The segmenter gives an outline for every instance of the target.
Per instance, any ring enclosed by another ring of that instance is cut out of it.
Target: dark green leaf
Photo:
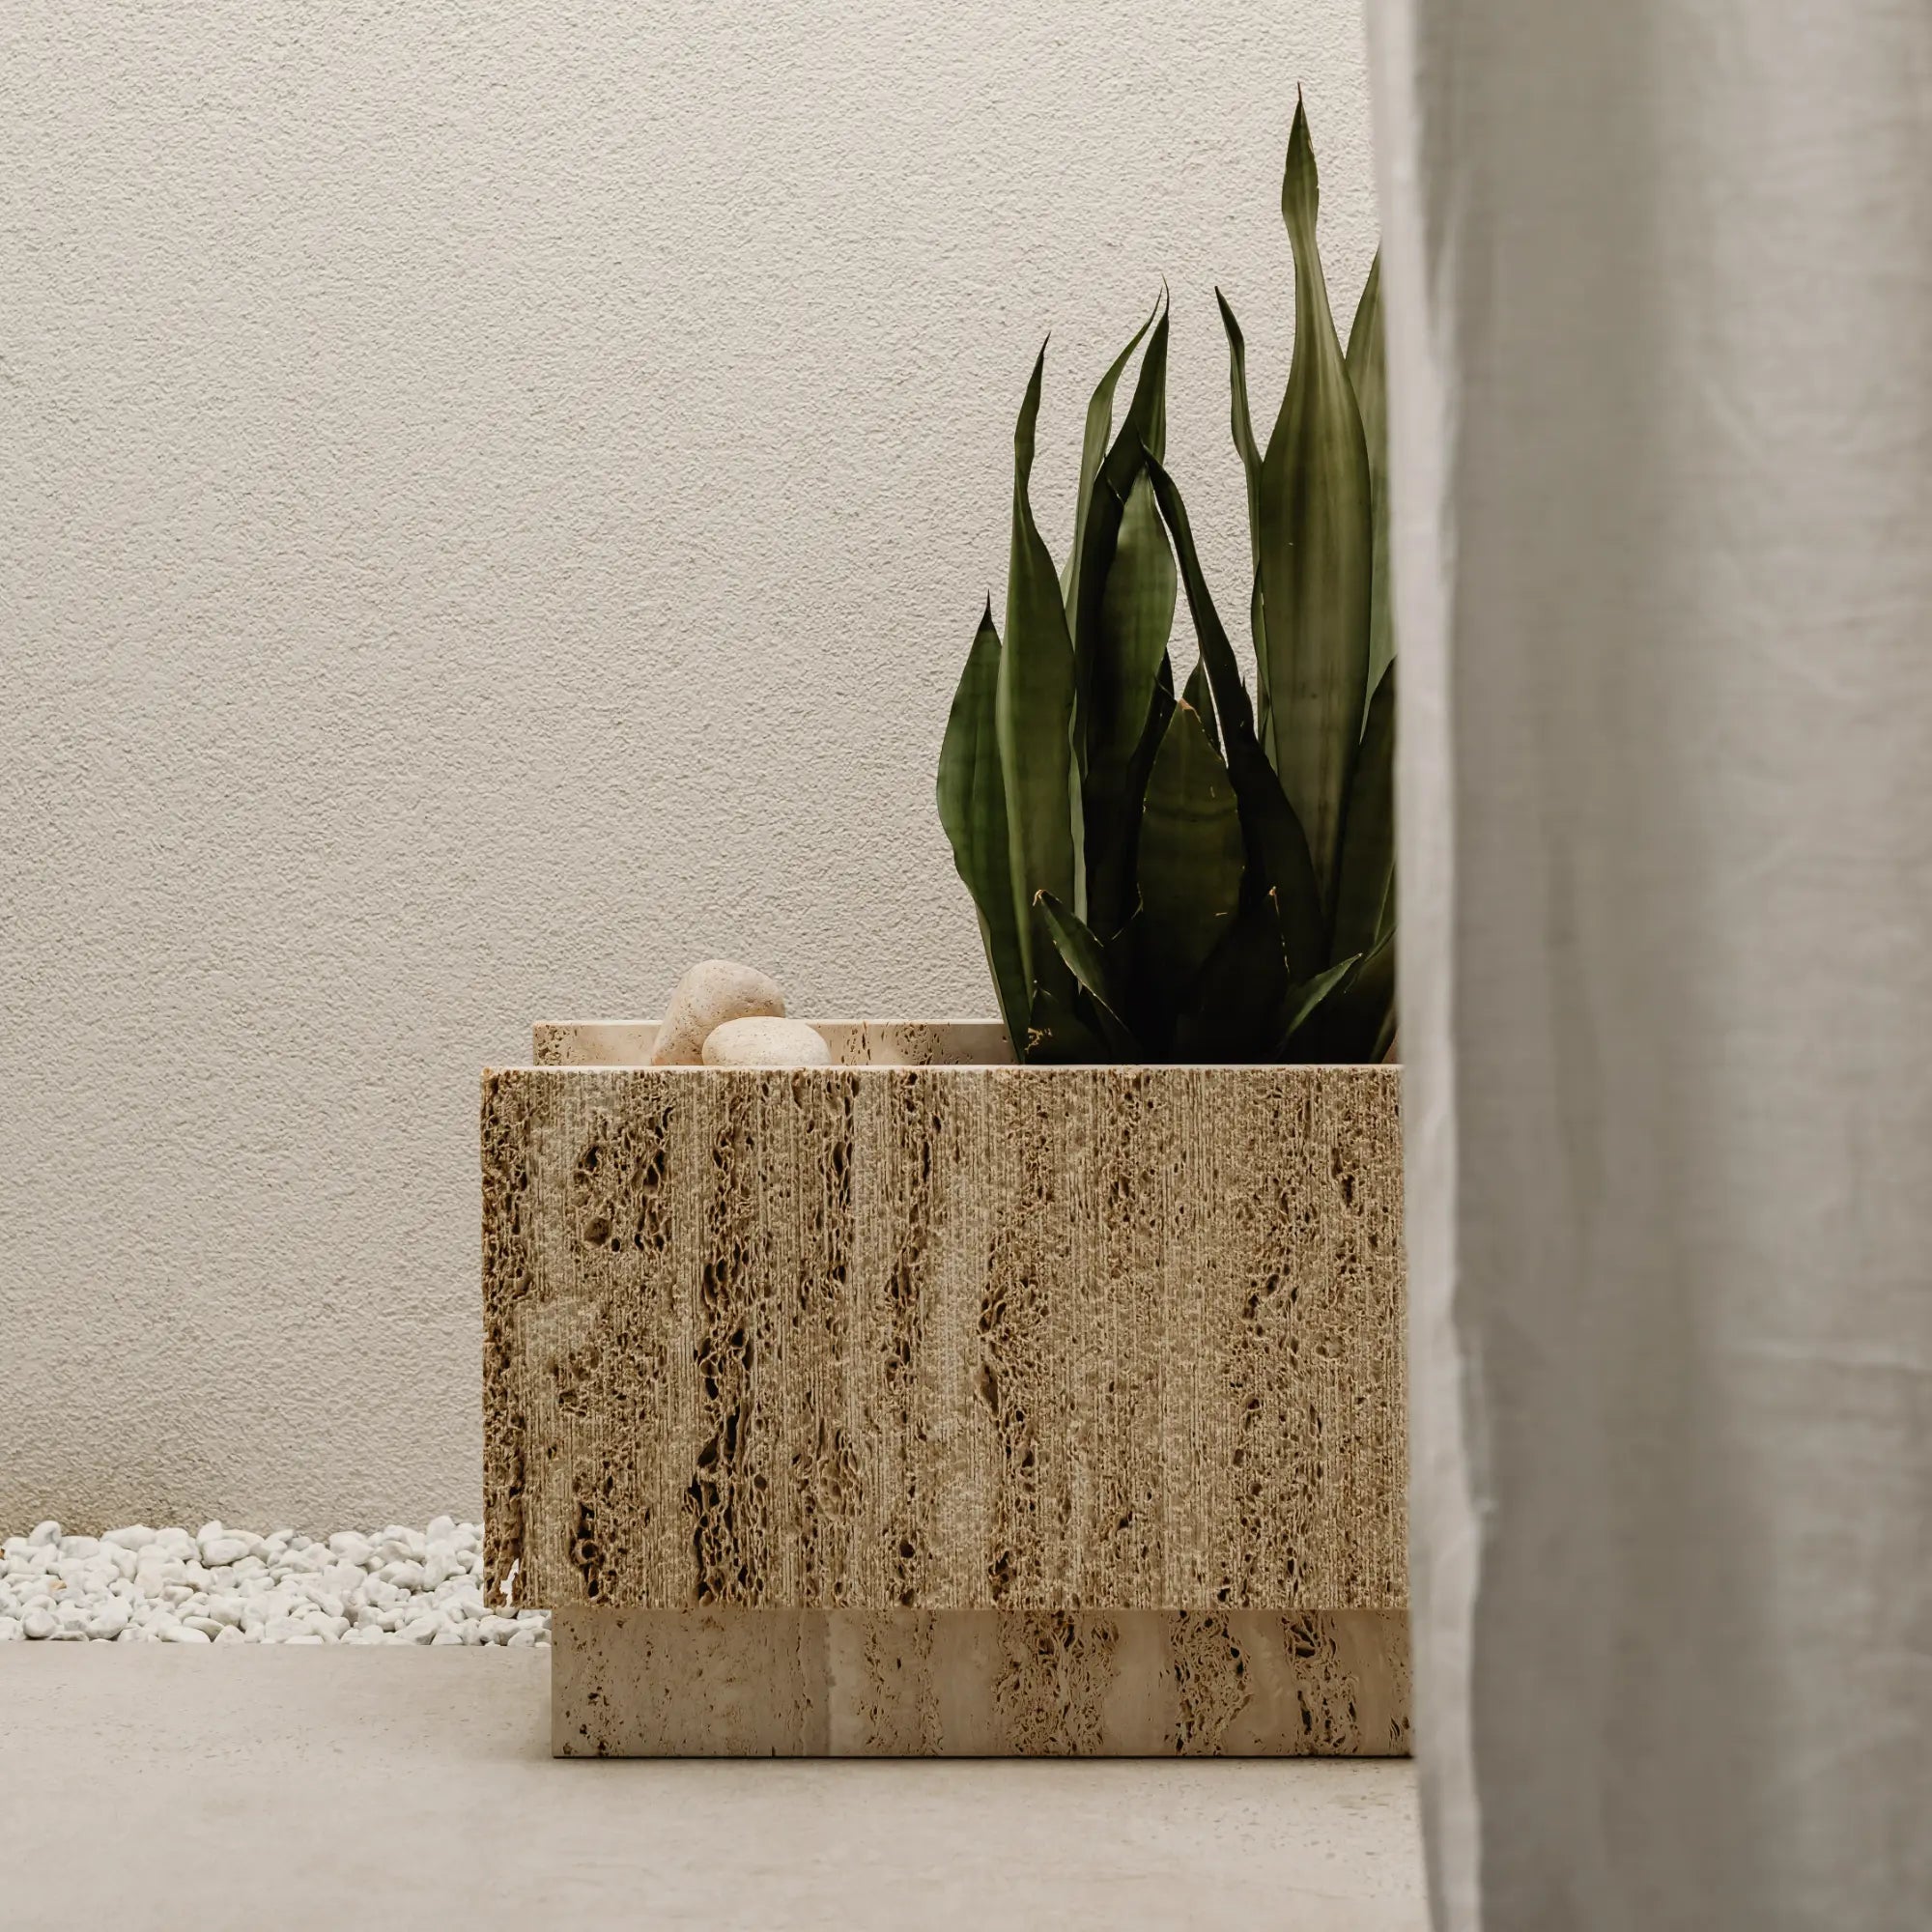
[[[1082,787],[1096,757],[1104,769],[1093,815],[1104,824],[1118,811],[1122,760],[1130,753],[1144,717],[1148,648],[1160,610],[1160,560],[1132,528],[1127,531],[1127,580],[1114,586],[1114,568],[1146,439],[1164,436],[1164,399],[1169,322],[1164,303],[1151,331],[1122,429],[1084,499],[1087,514],[1080,535],[1077,603],[1067,609],[1075,669],[1074,778]],[[1074,908],[1084,917],[1089,914],[1087,867],[1083,859]],[[1112,586],[1115,621],[1132,624],[1127,633],[1109,629],[1104,610]],[[1089,809],[1084,796],[1077,806],[1083,847]],[[1171,627],[1172,591],[1166,606]]]
[[[1324,906],[1331,902],[1343,813],[1367,692],[1372,559],[1372,526],[1368,458],[1360,416],[1331,315],[1316,241],[1317,176],[1304,108],[1297,102],[1284,179],[1281,206],[1295,258],[1296,326],[1289,385],[1263,462],[1261,570],[1275,766],[1305,833]]]
[[[1085,725],[1088,759],[1084,785],[1090,917],[1104,930],[1116,906],[1107,873],[1111,853],[1129,836],[1139,809],[1134,756],[1146,730],[1157,677],[1165,658],[1178,591],[1173,554],[1145,473],[1134,477],[1106,571],[1098,608],[1097,640],[1088,659]]]
[[[1332,951],[1336,954],[1368,952],[1375,943],[1388,897],[1394,859],[1393,764],[1396,717],[1396,666],[1390,661],[1371,701],[1351,781],[1338,877]]]
[[[1176,707],[1149,779],[1137,867],[1141,906],[1140,955],[1151,980],[1169,1004],[1176,1006],[1232,922],[1239,902],[1245,860],[1240,816],[1226,766],[1208,739],[1198,713],[1182,699]]]
[[[1024,1057],[1031,1064],[1105,1063],[1112,1059],[1100,1035],[1077,1010],[1075,982],[1068,976],[1062,984],[1040,984],[1035,989]]]
[[[1114,472],[1116,493],[1124,502],[1127,481],[1138,469],[1138,450],[1145,448],[1160,461],[1164,456],[1165,415],[1165,381],[1168,348],[1168,295],[1163,283],[1160,319],[1149,340],[1130,404],[1116,444],[1126,467]]]
[[[1263,457],[1253,433],[1246,379],[1244,336],[1224,295],[1217,286],[1215,294],[1230,350],[1231,415],[1233,439],[1244,469],[1251,547],[1250,568],[1258,570],[1261,552],[1261,487]],[[1259,653],[1262,639],[1258,631],[1255,641]]]
[[[1361,954],[1350,954],[1313,978],[1291,989],[1284,1016],[1282,1045],[1285,1050],[1310,1020],[1339,989],[1351,982],[1361,964]]]
[[[1127,762],[1113,810],[1095,809],[1092,774],[1089,784],[1090,813],[1087,830],[1089,898],[1088,922],[1096,932],[1111,940],[1132,917],[1136,903],[1134,869],[1148,780],[1174,708],[1173,679],[1169,661],[1164,653],[1155,671],[1155,680],[1139,741]]]
[[[1076,602],[1068,606],[1071,634],[1075,640],[1083,705],[1093,675],[1092,661],[1100,647],[1101,605],[1108,576],[1107,561],[1114,554],[1124,513],[1147,448],[1158,453],[1164,437],[1166,370],[1170,322],[1164,306],[1151,333],[1122,426],[1083,500],[1088,511],[1080,529]]]
[[[1243,466],[1253,578],[1250,606],[1252,647],[1255,655],[1257,736],[1271,762],[1273,757],[1264,605],[1260,565],[1262,539],[1261,494],[1263,456],[1254,437],[1246,379],[1244,337],[1228,300],[1217,286],[1216,298],[1230,350],[1231,421],[1234,441]]]
[[[1029,1012],[1029,999],[1011,882],[1009,832],[995,722],[1001,643],[987,605],[953,699],[941,753],[937,787],[939,812],[960,875],[972,895],[1002,1013],[1016,1054],[1022,1050]]]
[[[1045,890],[1083,910],[1084,873],[1072,748],[1074,661],[1058,582],[1032,512],[1028,489],[1043,370],[1043,347],[1028,387],[1016,427],[1012,526],[1005,641],[998,668],[996,726],[1008,810],[1010,865],[1023,962],[1030,985],[1038,980],[1030,913],[1035,895]]]
[[[1168,644],[1177,600],[1178,579],[1172,551],[1145,472],[1135,477],[1122,512],[1100,600],[1099,646],[1094,659],[1093,728],[1097,738],[1092,753],[1094,762],[1127,753],[1139,736],[1157,668]]]
[[[1211,685],[1208,675],[1205,658],[1198,658],[1196,666],[1187,682],[1182,695],[1185,701],[1194,707],[1201,717],[1203,725],[1218,753],[1223,748],[1213,705]]]
[[[1379,254],[1378,250],[1356,310],[1347,353],[1347,364],[1362,422],[1369,466],[1372,514],[1372,564],[1367,688],[1373,695],[1394,655],[1393,623],[1388,572],[1389,526],[1385,357],[1379,284]]]
[[[1305,837],[1280,782],[1256,740],[1251,706],[1230,645],[1208,590],[1181,498],[1169,474],[1151,459],[1148,469],[1163,518],[1172,535],[1196,634],[1212,691],[1230,775],[1238,799],[1253,891],[1274,894],[1290,965],[1296,978],[1308,977],[1327,962],[1326,931]]]
[[[1264,610],[1260,571],[1258,566],[1253,579],[1250,609],[1251,632],[1256,657],[1257,681],[1256,715],[1256,731],[1262,750],[1272,767],[1274,757],[1271,705],[1265,679],[1265,638]]]
[[[1261,508],[1262,452],[1254,437],[1247,384],[1244,335],[1227,299],[1217,286],[1215,294],[1230,351],[1231,422],[1234,442],[1243,466],[1253,578],[1250,607],[1252,647],[1256,664],[1257,736],[1271,762],[1273,755],[1263,594],[1260,568],[1262,534]]]
[[[1295,1064],[1364,1064],[1374,1061],[1376,1044],[1391,1012],[1395,996],[1396,948],[1392,934],[1353,963],[1350,971],[1310,1009],[1292,1033],[1285,1057]]]
[[[1078,586],[1090,499],[1107,446],[1112,425],[1112,407],[1117,384],[1124,366],[1158,314],[1160,301],[1105,372],[1091,397],[1086,415],[1072,545],[1063,582],[1065,609],[1071,613],[1079,610]]]
[[[1043,893],[1037,903],[1059,955],[1091,1002],[1097,1026],[1111,1051],[1123,1058],[1137,1058],[1139,1049],[1131,1032],[1121,1017],[1104,949],[1088,926],[1050,895]]]
[[[1394,1033],[1397,987],[1398,949],[1393,930],[1365,956],[1355,980],[1340,998],[1339,1023],[1334,1040],[1334,1057],[1353,1063],[1372,1063],[1380,1057],[1378,1042],[1385,1043]]]
[[[1233,924],[1198,976],[1174,1032],[1175,1057],[1205,1062],[1263,1062],[1274,1059],[1281,1008],[1290,983],[1281,929],[1271,894],[1249,895]]]

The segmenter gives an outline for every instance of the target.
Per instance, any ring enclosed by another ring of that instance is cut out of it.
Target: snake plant
[[[1233,433],[1247,477],[1256,701],[1251,699],[1204,578],[1182,497],[1163,465],[1169,321],[1164,298],[1102,376],[1087,409],[1071,554],[1059,571],[1037,526],[1029,494],[1045,352],[1036,361],[1015,427],[1011,538],[1003,636],[987,603],[952,704],[937,774],[940,816],[976,906],[1003,1016],[1016,1049],[1027,1061],[1365,1061],[1386,1056],[1394,1034],[1394,895],[1391,788],[1395,682],[1386,576],[1385,440],[1378,268],[1371,269],[1345,353],[1335,329],[1316,241],[1318,176],[1304,109],[1296,103],[1281,196],[1294,268],[1295,339],[1287,388],[1264,449],[1250,425],[1242,333],[1225,298],[1217,296],[1230,351]],[[1199,655],[1185,682],[1178,685],[1169,647],[1178,597],[1184,592]],[[1113,431],[1115,393],[1137,349],[1141,358],[1121,430]]]

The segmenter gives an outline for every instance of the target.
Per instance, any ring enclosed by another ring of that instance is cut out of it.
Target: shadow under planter
[[[837,1066],[784,1071],[646,1067],[647,1023],[539,1027],[535,1066],[486,1072],[482,1095],[487,1562],[491,1590],[555,1611],[552,1726],[558,1754],[1388,1754],[1408,1743],[1399,1071],[1389,1067],[1019,1066],[996,1064],[997,1029],[828,1024]]]

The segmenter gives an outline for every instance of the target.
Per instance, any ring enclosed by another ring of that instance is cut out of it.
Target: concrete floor
[[[111,1924],[125,1932],[404,1925],[540,1928],[1267,1928],[1269,1932],[1420,1932],[1426,1927],[1411,1765],[1400,1762],[554,1762],[547,1753],[547,1651],[11,1644],[0,1649],[0,1893],[7,1924]]]

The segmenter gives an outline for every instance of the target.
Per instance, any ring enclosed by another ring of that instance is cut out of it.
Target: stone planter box
[[[482,1098],[485,1474],[489,1590],[554,1611],[553,1744],[566,1754],[1388,1753],[1408,1748],[1399,1069],[1384,1067],[1016,1067],[997,1027],[824,1026],[839,1065],[794,1071],[646,1067],[648,1023],[538,1027],[534,1066],[486,1071]]]

